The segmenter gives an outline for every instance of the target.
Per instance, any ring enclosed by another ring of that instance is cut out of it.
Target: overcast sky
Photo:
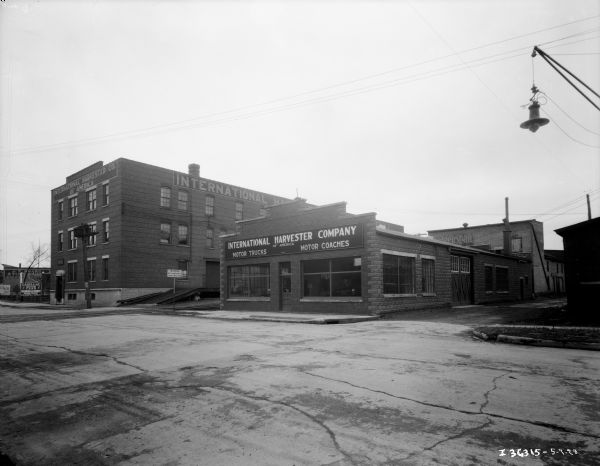
[[[600,215],[600,114],[540,57],[530,58],[536,44],[597,91],[600,80],[600,4],[597,0],[391,1],[101,1],[7,0],[0,2],[0,262],[16,265],[30,257],[31,244],[50,243],[50,190],[65,183],[66,176],[100,160],[107,162],[123,157],[187,173],[188,163],[199,163],[203,177],[287,197],[300,196],[317,205],[346,200],[351,213],[377,212],[379,219],[404,225],[407,233],[423,233],[428,230],[500,222],[504,217],[504,197],[510,197],[510,220],[536,219],[544,223],[545,249],[562,249],[562,240],[553,230],[587,219],[586,194],[590,194],[593,218]],[[541,113],[552,121],[535,134],[518,127],[526,118],[532,78],[545,95]]]

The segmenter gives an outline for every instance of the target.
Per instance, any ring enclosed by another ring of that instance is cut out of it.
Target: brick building
[[[184,278],[176,283],[178,288],[219,288],[219,259],[218,236],[235,231],[235,221],[260,216],[264,207],[287,200],[280,197],[199,177],[199,165],[190,164],[188,174],[126,159],[120,158],[109,163],[98,162],[67,177],[64,185],[52,190],[51,241],[52,303],[83,303],[85,293],[82,239],[76,237],[76,227],[87,224],[95,234],[91,237],[86,248],[87,277],[94,305],[111,305],[120,300],[172,288],[174,279],[167,277],[167,269],[183,270]]]
[[[501,254],[511,254],[531,261],[533,268],[533,280],[529,282],[535,294],[551,292],[550,279],[545,267],[544,248],[543,223],[535,220],[514,221],[516,222],[470,226],[466,224],[461,228],[429,230],[428,234],[434,238],[456,244],[494,252]]]
[[[565,285],[565,267],[564,250],[545,250],[544,253],[546,272],[549,280],[551,293],[558,295],[565,293],[566,290]]]
[[[379,314],[398,310],[525,299],[531,297],[532,262],[526,258],[508,256],[430,238],[405,234],[401,226],[377,221],[375,213],[356,215],[347,213],[345,202],[315,207],[300,199],[267,208],[265,216],[238,222],[238,232],[221,237],[221,308],[227,310],[253,310]]]

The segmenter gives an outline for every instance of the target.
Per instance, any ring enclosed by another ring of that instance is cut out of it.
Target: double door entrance
[[[452,305],[467,305],[473,303],[473,288],[472,265],[472,260],[470,256],[451,255],[451,279],[452,301]]]

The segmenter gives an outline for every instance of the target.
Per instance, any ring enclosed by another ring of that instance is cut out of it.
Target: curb
[[[523,337],[499,334],[496,339],[491,339],[489,335],[479,331],[473,330],[472,333],[476,338],[486,341],[495,341],[501,343],[505,343],[523,345],[545,347],[549,347],[571,349],[579,349],[595,351],[600,351],[600,343],[590,343],[580,342],[549,340],[538,339],[527,337]]]
[[[263,316],[254,316],[234,317],[236,318],[220,316],[200,315],[196,315],[195,317],[229,321],[247,321],[274,322],[285,323],[323,325],[356,323],[377,320],[380,318],[373,316],[375,317],[355,318],[351,317],[333,318],[283,318]]]

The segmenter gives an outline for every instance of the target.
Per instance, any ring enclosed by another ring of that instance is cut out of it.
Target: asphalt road
[[[485,343],[472,338],[468,327],[454,324],[411,321],[377,321],[339,325],[314,325],[230,320],[129,313],[80,317],[75,312],[59,319],[30,319],[1,323],[0,449],[20,465],[115,465],[404,465],[559,464],[596,465],[600,463],[600,352]]]

